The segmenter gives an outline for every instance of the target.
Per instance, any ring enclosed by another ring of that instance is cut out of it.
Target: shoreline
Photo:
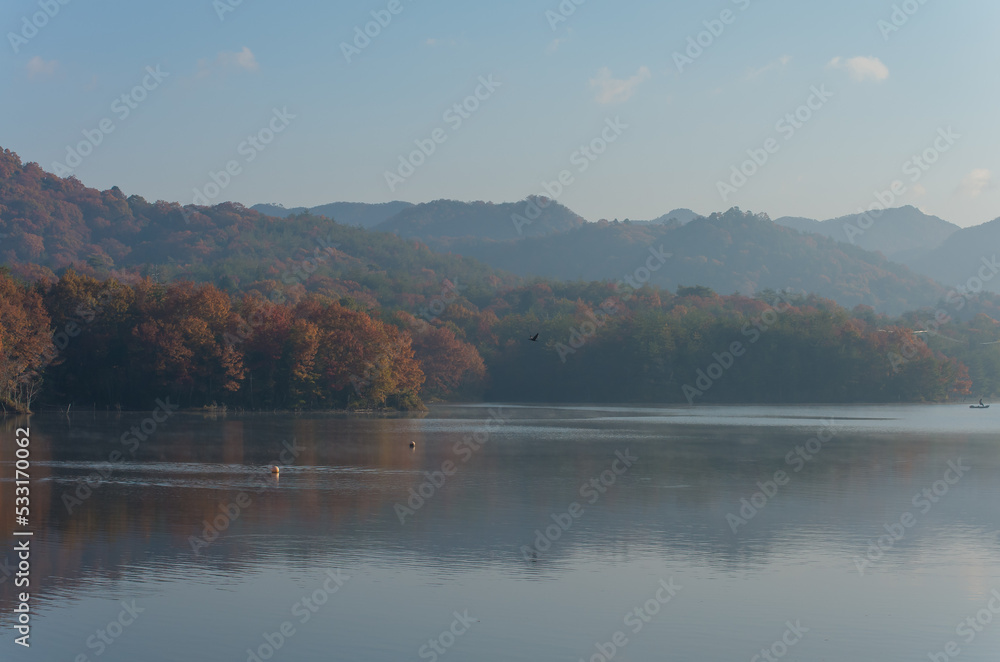
[[[198,415],[213,418],[223,416],[292,416],[315,415],[338,417],[411,417],[427,415],[432,407],[466,407],[470,408],[503,406],[527,409],[585,409],[618,408],[685,410],[689,411],[724,408],[779,407],[857,407],[880,406],[958,406],[969,407],[970,400],[956,401],[921,401],[899,402],[878,401],[864,402],[744,402],[687,404],[683,402],[663,403],[637,402],[510,402],[488,401],[473,402],[463,401],[456,402],[440,401],[428,403],[423,408],[410,410],[388,409],[297,409],[253,410],[238,408],[179,408],[175,414]],[[0,411],[0,419],[11,419],[24,416],[72,416],[83,414],[119,417],[123,415],[147,414],[149,410],[79,408],[68,411],[64,408],[52,407],[26,412]]]

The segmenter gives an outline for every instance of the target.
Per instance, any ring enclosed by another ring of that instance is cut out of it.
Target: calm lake
[[[1000,409],[973,411],[965,405],[928,406],[649,408],[434,406],[425,416],[388,418],[170,413],[91,413],[31,418],[31,649],[16,645],[14,568],[14,429],[26,420],[0,422],[0,524],[0,659],[46,661],[392,661],[731,660],[896,661],[997,660],[1000,638]]]

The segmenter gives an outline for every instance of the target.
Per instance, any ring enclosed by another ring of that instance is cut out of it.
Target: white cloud
[[[48,76],[53,74],[58,64],[57,60],[45,61],[41,56],[35,56],[28,61],[27,66],[28,77],[33,78],[37,76]]]
[[[204,59],[199,61],[197,76],[202,77],[208,76],[215,71],[222,71],[230,69],[241,69],[246,71],[255,72],[259,70],[259,65],[253,53],[248,47],[244,47],[241,51],[235,52],[220,52],[213,63]]]
[[[876,57],[866,57],[860,56],[847,59],[837,56],[828,63],[829,68],[846,69],[853,80],[860,81],[885,81],[889,76],[889,70],[885,64]]]
[[[224,52],[219,54],[219,62],[224,66],[235,66],[250,71],[257,71],[259,66],[254,55],[248,47],[244,47],[241,52],[228,53]]]
[[[568,42],[573,34],[573,28],[567,28],[565,37],[558,37],[553,39],[549,44],[546,50],[549,53],[553,53],[557,51],[561,44]]]
[[[756,69],[751,68],[747,72],[745,78],[749,80],[757,77],[771,70],[785,67],[792,60],[791,56],[784,55],[777,59],[767,64],[760,68]]]
[[[591,87],[597,90],[596,100],[601,104],[620,103],[626,101],[631,97],[638,85],[651,77],[650,69],[642,65],[635,74],[628,79],[616,79],[612,77],[611,70],[607,67],[602,68],[597,72],[596,77],[590,80]]]
[[[958,192],[962,195],[969,198],[975,198],[987,191],[995,188],[992,172],[987,169],[975,169],[964,177],[959,187]]]

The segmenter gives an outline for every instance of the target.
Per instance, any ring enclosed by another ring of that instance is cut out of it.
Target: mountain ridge
[[[947,238],[962,228],[939,217],[927,214],[911,205],[881,211],[847,215],[823,221],[800,217],[782,217],[775,219],[775,223],[801,231],[819,234],[872,251],[879,252],[889,258],[911,267],[916,259],[940,246]]]
[[[281,218],[303,213],[329,218],[343,225],[371,228],[385,221],[401,211],[414,205],[408,202],[394,201],[383,203],[370,203],[336,202],[309,208],[305,207],[286,208],[280,205],[272,204],[257,204],[249,208],[265,215]]]
[[[569,281],[619,280],[622,276],[644,268],[651,249],[672,254],[672,259],[655,268],[649,267],[648,283],[672,291],[681,286],[703,285],[725,294],[736,292],[748,295],[764,290],[792,288],[830,298],[848,308],[866,304],[880,311],[897,313],[935,303],[946,292],[940,284],[876,253],[816,235],[806,235],[773,223],[766,214],[755,214],[735,208],[684,224],[649,225],[602,221],[556,235],[528,238],[515,242],[483,242],[452,245],[452,250],[477,259],[503,271],[526,277],[534,276]]]

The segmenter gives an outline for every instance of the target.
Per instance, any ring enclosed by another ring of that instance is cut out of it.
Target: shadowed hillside
[[[524,201],[516,203],[462,202],[443,200],[417,205],[401,212],[377,227],[381,231],[392,232],[400,236],[418,238],[434,247],[449,247],[455,240],[468,239],[506,241],[522,237],[543,236],[568,231],[583,226],[585,220],[564,206],[544,198],[532,196]]]
[[[878,252],[895,261],[917,268],[920,257],[936,248],[961,228],[938,217],[929,215],[912,206],[888,209],[876,217],[874,212],[868,215],[850,215],[825,221],[796,217],[776,218],[775,223],[802,231],[824,235],[841,242],[850,243],[870,251]],[[926,271],[920,272],[929,275],[934,276]]]
[[[334,220],[340,224],[367,228],[371,228],[385,221],[401,211],[413,206],[411,203],[397,201],[377,204],[340,202],[322,205],[310,208],[300,207],[291,208],[270,204],[256,204],[251,209],[266,215],[282,218],[303,213],[308,213],[314,216],[321,216]]]
[[[960,286],[975,290],[979,281],[984,289],[994,292],[1000,292],[1000,279],[997,274],[996,257],[1000,244],[1000,218],[981,225],[963,229],[954,233],[937,248],[913,262],[915,268],[952,287]]]
[[[500,269],[519,274],[571,280],[617,280],[643,267],[652,247],[673,255],[649,275],[651,284],[671,290],[681,285],[706,285],[720,292],[750,294],[765,289],[792,288],[819,294],[850,308],[861,303],[893,314],[936,302],[945,292],[940,285],[878,255],[824,237],[804,235],[773,223],[766,217],[734,209],[680,226],[601,222],[584,226],[568,233],[507,243],[465,243],[452,248],[480,259]]]

